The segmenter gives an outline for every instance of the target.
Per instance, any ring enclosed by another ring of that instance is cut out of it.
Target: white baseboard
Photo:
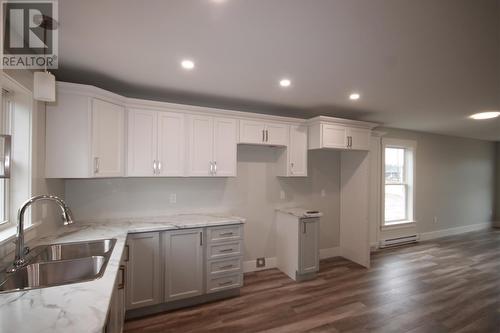
[[[489,223],[481,223],[465,226],[451,228],[440,230],[429,232],[420,233],[420,241],[430,240],[443,237],[455,235],[473,231],[476,231],[486,229],[492,227],[492,224],[488,222]]]
[[[257,267],[256,264],[256,259],[243,262],[243,269],[244,273],[245,273],[264,270],[274,268],[276,268],[277,264],[277,258],[275,257],[268,257],[270,258],[265,258],[266,265],[263,267]]]
[[[339,247],[331,247],[333,248],[320,249],[320,260],[334,257],[341,256],[341,248]]]

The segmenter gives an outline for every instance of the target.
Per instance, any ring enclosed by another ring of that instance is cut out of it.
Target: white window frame
[[[381,188],[382,192],[381,197],[381,205],[382,218],[381,229],[388,229],[406,227],[416,224],[415,215],[415,179],[417,142],[413,140],[408,140],[389,138],[382,138],[382,184]],[[399,148],[405,150],[405,157],[403,175],[404,178],[401,184],[405,186],[406,196],[406,219],[390,221],[386,221],[385,214],[385,191],[386,187],[385,176],[386,167],[385,158],[385,152],[386,148]]]
[[[11,135],[11,119],[14,106],[14,101],[9,94],[2,91],[1,104],[2,109],[0,113],[0,133]],[[10,179],[3,179],[4,183],[3,186],[0,186],[0,190],[4,192],[3,195],[3,203],[3,216],[0,215],[0,230],[10,227],[14,225],[14,221],[10,217],[11,208],[10,205]]]

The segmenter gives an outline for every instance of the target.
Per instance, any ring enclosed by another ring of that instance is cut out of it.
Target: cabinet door
[[[92,153],[94,165],[92,169],[94,177],[116,177],[124,175],[124,117],[125,111],[124,107],[97,99],[92,99]]]
[[[213,148],[213,121],[212,117],[198,116],[191,116],[189,123],[189,157],[188,176],[212,176]]]
[[[347,131],[347,136],[350,137],[351,143],[351,144],[350,148],[354,150],[370,150],[370,138],[371,134],[370,130],[357,128],[348,128]]]
[[[128,111],[128,151],[127,176],[138,177],[146,177],[155,175],[153,163],[157,158],[157,112],[155,111],[132,109]]]
[[[126,295],[126,310],[153,305],[161,302],[160,285],[160,245],[158,232],[152,232],[150,233],[141,233],[128,235],[128,250],[129,260],[127,264]]]
[[[326,148],[330,148],[347,149],[347,131],[346,127],[341,126],[321,124],[322,128],[321,134],[322,136],[322,147]]]
[[[184,153],[185,145],[184,122],[184,114],[165,112],[158,112],[157,118],[158,122],[158,176],[184,176]]]
[[[237,160],[236,162],[237,148],[236,136],[237,136],[236,120],[227,118],[214,118],[214,175],[223,177],[232,176],[236,176]]]
[[[265,144],[265,124],[262,122],[246,120],[240,120],[240,134],[239,143],[256,144]]]
[[[299,242],[299,273],[302,274],[316,272],[319,270],[319,219],[316,218],[300,219]]]
[[[267,144],[283,146],[287,146],[288,144],[289,125],[279,124],[269,123],[271,124],[267,124],[266,129],[267,133],[266,134],[266,142]]]
[[[176,231],[168,231],[163,233],[164,241],[165,275],[165,300],[170,301],[187,298],[203,294],[203,229],[197,229],[192,229]]]
[[[307,176],[307,155],[308,151],[307,138],[308,140],[307,131],[307,126],[291,126],[290,131],[290,143],[287,149],[289,150],[289,176]]]

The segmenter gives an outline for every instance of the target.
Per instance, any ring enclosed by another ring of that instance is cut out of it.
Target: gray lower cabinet
[[[108,314],[108,317],[104,332],[107,333],[122,333],[123,331],[125,316],[125,287],[124,289],[126,267],[125,262],[121,262],[120,264],[118,280],[115,284]]]
[[[163,298],[160,291],[161,275],[160,262],[160,240],[158,232],[130,234],[127,241],[128,253],[125,254],[127,262],[126,295],[126,309],[128,310],[157,304],[161,303]]]
[[[191,229],[171,231],[167,231],[162,233],[164,247],[163,251],[164,255],[164,271],[165,301],[171,301],[178,300],[200,295],[204,293],[203,279],[204,239],[204,228]]]
[[[319,270],[319,222],[319,218],[303,218],[299,220],[299,268],[298,270],[300,274],[313,273]]]

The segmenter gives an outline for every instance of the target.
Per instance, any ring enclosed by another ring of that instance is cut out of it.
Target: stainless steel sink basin
[[[12,273],[1,272],[0,276],[0,293],[14,291],[54,286],[88,281],[100,278],[104,273],[116,241],[115,239],[106,239],[86,242],[64,243],[38,246],[31,251],[28,256],[29,264]]]
[[[40,246],[35,248],[31,251],[32,262],[42,262],[73,259],[96,256],[104,256],[112,251],[113,248],[116,241],[115,239],[105,239],[96,241],[84,242],[64,243]]]
[[[9,275],[5,281],[0,286],[0,292],[7,291],[36,288],[80,282],[96,279],[102,275],[104,271],[106,262],[106,258],[102,256],[91,257],[69,260],[33,263]]]

